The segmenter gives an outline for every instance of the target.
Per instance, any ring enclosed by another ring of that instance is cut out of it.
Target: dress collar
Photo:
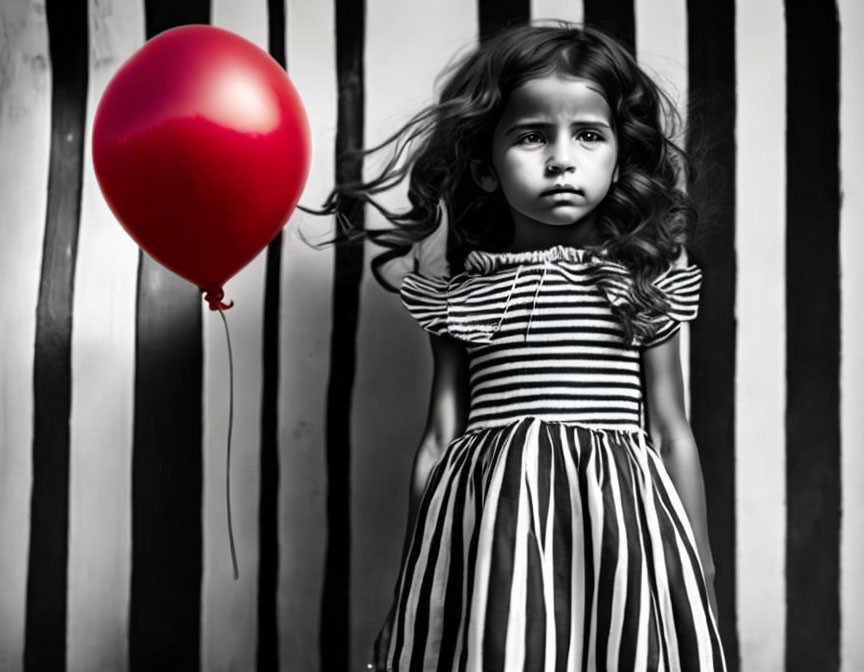
[[[464,264],[465,270],[470,273],[487,274],[503,268],[509,268],[524,265],[531,265],[560,262],[564,262],[578,264],[605,261],[605,257],[598,250],[557,245],[549,248],[522,252],[492,252],[476,250],[469,253]]]

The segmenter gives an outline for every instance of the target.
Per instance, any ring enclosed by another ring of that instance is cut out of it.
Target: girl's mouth
[[[555,187],[541,192],[541,197],[558,195],[562,194],[579,195],[583,195],[582,190],[569,185],[556,185]]]

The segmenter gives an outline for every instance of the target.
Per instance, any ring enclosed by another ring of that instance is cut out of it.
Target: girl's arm
[[[685,414],[683,378],[680,359],[680,334],[676,334],[659,345],[644,350],[642,355],[645,377],[647,418],[651,440],[657,449],[682,501],[694,533],[715,616],[717,612],[713,588],[713,581],[715,569],[709,541],[704,487],[698,451],[692,430]]]
[[[412,534],[420,500],[432,469],[438,461],[447,445],[464,431],[467,423],[468,395],[468,375],[467,356],[463,345],[450,337],[430,335],[434,366],[427,421],[414,460],[409,497],[409,510],[405,542],[406,548]]]
[[[403,552],[403,557],[407,550],[413,531],[421,497],[425,489],[431,471],[440,458],[448,444],[462,433],[467,423],[468,395],[468,370],[466,353],[462,345],[451,337],[430,335],[430,339],[434,361],[433,379],[426,425],[414,458],[409,497],[409,510]],[[396,605],[394,603],[376,639],[373,649],[374,668],[376,672],[385,670]]]

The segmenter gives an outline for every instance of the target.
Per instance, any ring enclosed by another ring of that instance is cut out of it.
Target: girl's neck
[[[601,242],[597,233],[594,218],[587,217],[568,226],[557,226],[540,224],[535,222],[530,223],[521,223],[514,220],[514,237],[507,249],[511,252],[522,252],[546,249],[560,245],[567,247],[582,248],[600,247]]]

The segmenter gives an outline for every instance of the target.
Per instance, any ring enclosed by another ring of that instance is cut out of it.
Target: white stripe
[[[602,544],[605,516],[605,511],[603,506],[602,491],[599,486],[603,476],[596,478],[591,477],[591,472],[598,468],[598,463],[602,458],[598,457],[600,437],[592,434],[591,439],[592,444],[586,456],[584,450],[582,459],[586,462],[585,469],[589,475],[585,482],[586,498],[588,502],[588,517],[590,521],[591,529],[594,576],[591,579],[593,586],[592,602],[590,608],[590,631],[587,644],[589,648],[588,657],[588,670],[594,670],[598,667],[596,656],[597,650],[598,592],[599,579],[602,556]]]
[[[557,513],[555,509],[555,486],[556,480],[555,459],[552,455],[550,459],[547,504],[547,511],[543,544],[543,552],[541,556],[544,568],[544,601],[547,615],[545,637],[546,635],[545,660],[545,672],[555,672],[557,661],[556,657],[563,654],[556,651],[556,634],[557,629],[555,607],[555,564],[557,560],[554,554],[553,532],[556,528],[555,520]],[[550,428],[545,428],[546,433],[550,432]]]
[[[660,504],[673,527],[676,541],[683,568],[686,592],[696,626],[697,642],[701,665],[706,665],[706,669],[713,669],[713,657],[709,633],[697,625],[706,623],[720,639],[713,619],[705,610],[700,599],[696,581],[695,570],[691,565],[683,540],[696,552],[697,568],[701,573],[701,560],[699,556],[699,549],[687,513],[661,458],[652,452],[647,458],[656,466],[661,490],[666,493],[669,506],[661,499]],[[676,519],[680,522],[683,532],[683,537],[674,523]]]
[[[668,663],[671,670],[680,670],[680,664],[674,616],[668,582],[664,577],[668,577],[663,546],[658,543],[653,543],[652,548],[654,570],[657,577],[662,577],[656,582],[657,594],[657,611],[659,635],[667,644],[669,658]],[[642,488],[646,513],[647,534],[653,540],[660,540],[664,538],[659,523],[659,515],[655,501],[655,492],[656,488],[651,471],[648,465],[649,454],[640,451],[639,455],[642,462]]]
[[[650,618],[652,597],[649,589],[648,558],[641,517],[637,515],[636,524],[638,534],[639,546],[642,557],[640,577],[639,618],[637,641],[635,649],[634,672],[647,672]],[[638,485],[639,479],[643,478],[643,472],[644,458],[639,457],[644,452],[640,449],[638,455],[628,454],[633,472],[633,478],[631,486],[631,495],[634,501],[641,501]]]
[[[497,506],[488,505],[483,507],[483,512],[480,520],[471,607],[468,625],[468,642],[469,654],[467,658],[467,670],[483,670],[483,639],[489,587],[489,581]],[[510,449],[520,449],[513,446],[512,432],[508,432],[493,471],[484,502],[496,503],[499,499],[505,469]]]
[[[9,661],[9,670],[20,670],[23,659],[32,471],[33,393],[33,356],[46,204],[51,128],[51,77],[45,14],[36,4],[21,2],[1,2],[0,7],[0,31],[5,28],[0,46],[0,70],[3,90],[0,94],[0,202],[2,206],[3,243],[0,248],[0,421],[0,579],[2,586],[0,605],[0,661]]]
[[[428,624],[426,645],[423,665],[431,670],[435,667],[441,643],[444,626],[444,611],[442,607],[447,590],[447,580],[450,563],[460,561],[451,557],[450,529],[445,526],[437,550],[434,566],[431,570],[433,576],[431,597],[427,613]],[[451,467],[447,469],[446,480],[442,480],[439,490],[443,497],[447,484],[451,488],[445,504],[445,510],[443,514],[438,513],[426,528],[426,536],[431,539],[435,527],[440,519],[455,522],[454,505],[459,484],[456,475],[456,463],[461,455],[450,453]],[[414,584],[418,592],[422,581]],[[465,468],[463,464],[459,471]]]
[[[864,490],[861,486],[861,478],[864,473],[864,452],[860,447],[864,431],[864,308],[864,270],[861,263],[864,239],[861,223],[864,219],[864,198],[860,186],[864,177],[864,122],[860,111],[864,108],[864,49],[860,36],[864,30],[864,5],[856,0],[840,0],[838,4],[841,23],[841,103],[840,107],[842,200],[840,238],[842,342],[841,371],[841,432],[842,500],[840,584],[841,608],[841,663],[843,672],[853,672],[864,668],[864,574],[860,568],[864,552]]]
[[[631,402],[602,400],[590,398],[585,399],[558,399],[555,403],[555,410],[571,410],[585,408],[592,408],[597,409],[602,408],[619,409],[631,407],[635,413],[639,406]],[[484,415],[506,412],[517,414],[531,415],[528,411],[535,409],[549,409],[549,404],[548,400],[532,401],[520,401],[518,398],[508,403],[504,403],[488,408],[477,409],[472,413],[472,417],[480,417]],[[475,400],[480,401],[498,398],[494,395],[488,395]]]
[[[584,14],[583,3],[579,0],[531,0],[530,17],[534,19],[567,20],[576,23],[581,23],[584,19]]]
[[[688,545],[695,551],[698,564],[697,569],[701,572],[701,561],[699,561],[698,548],[695,542],[689,521],[671,482],[664,479],[661,471],[661,480],[664,480],[666,492],[672,509],[668,508],[665,502],[661,499],[660,504],[673,531],[677,554],[680,560],[687,599],[695,630],[700,669],[713,670],[713,654],[709,633],[701,626],[712,622],[701,601],[695,571],[687,550]],[[677,518],[684,530],[683,538],[675,522]],[[685,544],[685,537],[689,544]]]
[[[550,431],[534,421],[527,435],[534,439],[526,445],[525,466],[526,477],[523,490],[527,491],[534,530],[533,545],[538,554],[542,579],[542,589],[545,613],[544,632],[544,672],[554,672],[556,660],[556,631],[554,589],[555,574],[553,553],[554,549],[552,532],[554,524],[555,456],[549,454],[548,482],[549,486],[545,503],[547,508],[545,521],[541,524],[540,513],[543,502],[540,498],[539,441],[539,431]],[[539,533],[544,530],[542,539]]]
[[[313,250],[296,233],[300,227],[314,240],[320,240],[320,231],[330,223],[295,211],[286,227],[283,239],[279,329],[279,566],[277,611],[281,665],[314,672],[320,669],[320,617],[326,540],[324,426],[329,355],[327,339],[321,335],[330,333],[332,249]],[[333,148],[336,117],[336,78],[333,3],[312,3],[301,0],[289,0],[286,4],[286,58],[289,75],[303,102],[310,124],[312,144],[310,174],[300,202],[311,207],[320,204],[333,183]]]
[[[222,318],[202,302],[204,399],[203,408],[203,571],[201,589],[201,669],[213,669],[220,666],[239,669],[253,669],[256,662],[259,526],[262,364],[261,358],[266,251],[262,252],[225,285],[226,296],[235,306],[225,314],[233,340],[234,376],[234,416],[231,471],[231,499],[234,535],[238,554],[239,580],[233,580],[226,512],[225,462],[229,396],[228,357]],[[240,5],[229,0],[215,0],[212,4],[212,23],[237,33],[266,51],[268,47],[268,22],[266,2],[257,0]]]
[[[573,328],[573,321],[565,319],[558,320],[538,319],[545,317],[544,313],[540,312],[535,315],[531,325],[530,339],[539,338],[553,339],[558,342],[569,337],[579,339],[580,331]],[[616,327],[618,323],[612,316],[608,318],[591,319],[584,317],[579,318],[579,329],[608,329]],[[529,323],[527,319],[516,321],[507,321],[503,324],[499,333],[504,334],[510,332],[515,332],[524,337]],[[549,333],[553,329],[557,329],[555,333]]]
[[[580,492],[578,472],[574,460],[574,455],[580,458],[584,451],[583,446],[574,446],[575,450],[563,450],[562,454],[570,498],[571,516],[569,521],[560,520],[560,524],[572,526],[572,545],[570,562],[571,584],[571,622],[569,642],[569,653],[567,663],[567,672],[575,672],[581,669],[584,643],[582,634],[584,629],[584,611],[586,575],[584,527],[584,517]],[[568,442],[566,429],[562,426],[560,430],[558,440],[565,446]]]
[[[685,124],[687,120],[688,92],[688,29],[686,0],[635,0],[636,47],[638,59],[642,67],[652,75],[676,104],[677,110]],[[680,348],[683,378],[685,385],[685,410],[689,417],[690,405],[690,369],[689,365],[690,345],[690,324],[684,323],[680,332]],[[675,141],[681,146],[685,146],[684,138],[678,137]]]
[[[630,427],[633,420],[633,413],[604,413],[602,419],[598,419],[597,414],[592,411],[587,417],[576,411],[556,413],[547,412],[533,413],[530,416],[549,423],[564,423],[570,425],[582,425],[588,427],[596,427],[601,424],[615,429],[619,424],[622,429]],[[514,423],[514,418],[509,414],[501,418],[489,417],[475,419],[468,427],[468,431],[506,426]]]
[[[636,33],[636,46],[639,63],[669,95],[675,103],[680,114],[685,115],[688,97],[688,44],[687,8],[685,0],[636,0],[634,4]],[[676,138],[680,143],[683,138]]]
[[[623,628],[623,621],[627,597],[628,546],[634,542],[628,535],[624,520],[620,489],[620,477],[618,473],[618,468],[612,453],[613,448],[609,445],[608,436],[604,435],[601,444],[606,454],[609,473],[609,484],[612,494],[614,511],[607,512],[607,516],[615,515],[618,532],[618,544],[614,574],[612,603],[610,607],[610,623],[607,644],[607,670],[613,670],[618,669],[618,660],[621,644]]]
[[[631,410],[634,423],[640,409],[638,400],[621,401],[616,399],[599,399],[589,396],[567,398],[561,397],[556,399],[554,405],[545,400],[530,400],[529,397],[511,393],[502,393],[481,395],[472,400],[472,408],[476,412],[471,418],[491,414],[495,415],[507,413],[512,416],[514,409],[521,409],[526,411],[526,415],[533,415],[535,411],[540,413],[549,412],[558,413],[565,410],[582,409],[611,409],[615,412]]]
[[[96,182],[90,152],[93,116],[105,86],[123,62],[145,41],[143,7],[121,3],[99,3],[89,1],[90,60],[82,201],[74,290],[72,333],[72,406],[71,410],[67,645],[67,667],[70,672],[98,669],[127,670],[131,556],[131,508],[132,434],[134,410],[135,302],[139,249],[111,213]]]
[[[534,356],[541,355],[600,355],[596,357],[591,357],[590,367],[630,367],[626,362],[614,362],[604,361],[603,355],[608,355],[628,358],[632,360],[632,367],[634,371],[639,371],[638,355],[607,343],[599,345],[568,345],[564,344],[552,346],[532,346],[530,354]],[[471,363],[472,369],[481,369],[480,365],[490,360],[519,360],[519,367],[548,366],[548,362],[555,361],[559,367],[565,365],[559,359],[542,360],[532,360],[520,361],[525,353],[523,347],[506,349],[498,349],[484,354],[480,353],[472,357]],[[512,362],[505,362],[501,365],[495,364],[482,368],[483,371],[496,371],[500,367],[512,366]]]
[[[452,308],[461,308],[463,304],[467,308],[475,307],[488,312],[505,308],[509,304],[511,308],[515,306],[535,306],[539,307],[572,305],[577,310],[583,312],[594,312],[605,309],[608,305],[608,299],[598,292],[593,285],[587,285],[584,291],[580,291],[579,286],[571,282],[555,282],[546,278],[543,282],[544,293],[535,295],[540,275],[524,275],[520,280],[520,285],[510,292],[509,282],[503,274],[485,278],[491,283],[487,291],[482,291],[469,284],[453,291],[451,297],[457,299]],[[584,274],[576,275],[573,282],[587,282]]]
[[[532,315],[535,322],[539,318],[546,318],[553,315],[564,316],[571,319],[575,316],[591,316],[605,325],[609,323],[618,324],[617,319],[611,314],[605,315],[599,304],[595,306],[585,305],[585,301],[572,300],[569,296],[567,301],[557,301],[558,297],[539,295],[535,304],[530,300],[517,302],[513,300],[506,311],[507,325],[525,324]],[[452,309],[450,322],[469,322],[477,320],[477,312],[472,309]],[[544,320],[544,326],[561,325],[562,321]],[[572,321],[567,320],[564,324],[563,332],[569,331],[572,327]],[[488,313],[489,318],[495,317],[495,313]],[[554,305],[546,306],[543,302],[547,302]],[[583,321],[587,323],[589,320],[583,317]],[[501,306],[503,312],[504,305]]]
[[[713,662],[713,651],[711,646],[710,635],[702,625],[710,623],[710,617],[706,612],[699,598],[699,589],[694,569],[690,562],[687,550],[679,534],[676,530],[675,539],[677,544],[678,554],[681,559],[684,583],[689,605],[694,623],[700,670],[710,671],[714,669]]]
[[[473,483],[469,483],[466,489],[465,501],[461,523],[463,535],[462,575],[463,579],[461,602],[460,623],[464,624],[469,621],[470,609],[468,598],[469,581],[466,579],[474,568],[469,568],[469,559],[470,543],[475,526],[480,522],[476,519],[475,510],[476,503],[475,498],[480,494],[473,488]],[[471,450],[473,441],[468,440],[466,444],[466,450],[469,450],[471,455],[468,473],[475,473],[478,468],[478,461],[483,451],[479,450]],[[460,627],[457,635],[457,639],[454,651],[454,660],[460,660],[465,644],[466,627]]]
[[[581,332],[577,328],[565,333],[563,332],[556,332],[545,334],[532,331],[530,335],[530,341],[532,349],[537,347],[536,343],[561,343],[564,335],[573,341],[582,343],[591,342],[608,343],[610,336],[608,333],[598,332]],[[517,332],[512,335],[506,335],[500,334],[495,336],[494,342],[495,346],[522,343],[526,341],[524,331]]]
[[[530,504],[528,500],[529,490],[525,483],[536,478],[536,467],[538,435],[538,425],[532,422],[525,434],[524,445],[516,448],[521,451],[519,479],[520,483],[515,532],[515,543],[512,549],[513,557],[513,569],[511,579],[505,647],[504,669],[520,670],[524,667],[525,651],[525,637],[527,602],[527,570],[529,543],[519,543],[528,538]],[[487,500],[487,506],[499,506],[500,498],[493,500]]]
[[[415,546],[419,541],[419,550],[417,554],[417,561],[413,568],[412,574],[406,577],[406,585],[411,587],[404,612],[405,624],[405,631],[410,641],[413,637],[419,609],[420,589],[427,572],[435,572],[435,567],[430,568],[428,563],[436,561],[432,554],[432,537],[436,523],[442,515],[441,511],[448,503],[444,501],[445,485],[453,478],[453,465],[451,459],[441,473],[439,483],[441,487],[437,488],[428,502],[425,518],[417,521],[418,531],[423,524],[421,537],[416,535],[412,538]],[[402,652],[400,660],[400,666],[409,667],[412,651],[411,647],[406,647]]]
[[[352,635],[351,670],[364,668],[374,637],[387,612],[398,567],[406,510],[404,497],[418,434],[426,415],[430,376],[428,340],[399,303],[372,278],[367,261],[382,250],[368,243],[366,250],[367,267],[362,281],[357,339],[357,366],[351,412],[352,423],[352,534],[358,542],[352,547]],[[366,3],[365,74],[365,146],[373,146],[388,137],[433,97],[434,79],[460,49],[474,44],[477,36],[477,6],[457,0],[418,0],[408,3],[397,0],[378,0]],[[404,209],[406,183],[382,197],[385,205]],[[383,228],[386,223],[370,208],[367,212],[367,228]],[[375,166],[382,166],[382,155],[366,161],[365,175],[371,178]],[[395,484],[393,488],[381,487],[382,482]]]
[[[515,396],[525,394],[535,394],[541,391],[545,394],[572,394],[580,392],[584,395],[592,396],[625,395],[641,398],[640,391],[623,385],[632,382],[631,377],[626,372],[619,375],[615,372],[606,374],[564,374],[546,373],[542,374],[508,375],[504,373],[476,384],[473,388],[475,392],[480,392],[488,388],[499,388],[503,385],[523,385],[527,387],[516,391],[508,391],[504,393]],[[610,387],[600,388],[587,388],[582,390],[567,383],[583,384],[597,382],[607,383]],[[540,383],[554,382],[562,384],[560,387],[553,387],[533,388],[528,386]],[[481,373],[486,377],[486,371],[476,373],[476,377],[480,377]],[[622,383],[621,387],[615,384]]]
[[[784,668],[785,630],[785,432],[785,160],[785,75],[784,2],[777,0],[755,3],[737,3],[736,30],[738,105],[736,131],[736,189],[737,193],[736,236],[737,273],[736,310],[737,320],[735,434],[736,546],[738,629],[742,669],[768,672]]]

